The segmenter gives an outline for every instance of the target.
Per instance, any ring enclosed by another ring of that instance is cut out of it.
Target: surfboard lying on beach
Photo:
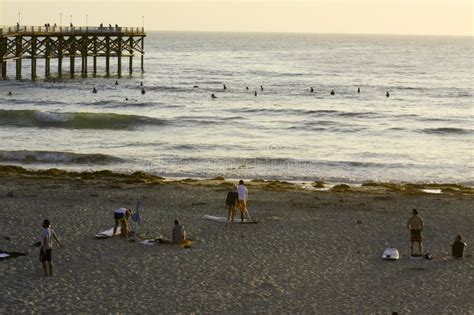
[[[97,233],[95,236],[95,238],[101,239],[108,238],[112,237],[113,233],[113,228]],[[120,235],[121,231],[121,226],[117,227],[116,235]]]
[[[2,259],[6,258],[10,256],[10,254],[4,253],[0,253],[0,259]]]
[[[391,247],[385,249],[382,255],[382,259],[385,260],[389,260],[391,261],[398,260],[400,257],[399,253],[397,249],[393,247]]]
[[[213,221],[226,223],[227,222],[227,218],[226,217],[222,217],[209,215],[204,215],[203,218]],[[246,218],[245,217],[243,223],[246,224],[256,224],[259,222],[256,220],[249,220]],[[241,223],[241,218],[236,216],[234,219],[234,223]]]

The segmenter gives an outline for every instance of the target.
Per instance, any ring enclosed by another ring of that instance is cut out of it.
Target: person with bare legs
[[[231,189],[228,193],[226,199],[226,206],[225,206],[228,211],[226,226],[230,222],[232,225],[234,222],[235,212],[238,205],[238,201],[239,197],[237,190],[237,186],[233,185]]]
[[[424,252],[423,247],[422,231],[424,227],[424,223],[422,219],[418,214],[418,213],[417,209],[413,209],[412,212],[412,216],[408,221],[406,226],[410,230],[411,254],[413,256],[415,255],[414,250],[414,243],[418,243],[419,251],[419,255],[422,256]]]
[[[40,237],[41,241],[40,255],[39,258],[42,264],[45,277],[46,276],[52,276],[53,272],[52,254],[53,242],[53,238],[57,242],[60,247],[64,246],[55,232],[51,227],[49,219],[44,219],[42,226],[44,229]]]
[[[244,214],[246,213],[249,221],[251,220],[247,206],[248,196],[248,190],[244,184],[244,180],[240,180],[238,187],[237,185],[238,201],[239,208],[241,215],[241,223],[243,223],[244,219]]]

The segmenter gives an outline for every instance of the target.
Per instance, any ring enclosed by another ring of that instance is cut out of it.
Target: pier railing
[[[145,35],[144,27],[135,27],[97,26],[2,26],[0,29],[0,36],[4,36],[19,35],[23,34],[27,35],[38,34],[58,34],[71,35],[100,34],[112,34],[116,33],[138,35]]]

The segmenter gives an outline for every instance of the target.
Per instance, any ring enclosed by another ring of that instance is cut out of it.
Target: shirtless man
[[[418,212],[415,208],[412,211],[412,217],[408,220],[407,224],[407,228],[410,230],[411,252],[412,257],[414,254],[414,243],[417,242],[419,246],[419,249],[420,255],[423,255],[423,247],[422,232],[424,225],[423,220],[418,216]]]

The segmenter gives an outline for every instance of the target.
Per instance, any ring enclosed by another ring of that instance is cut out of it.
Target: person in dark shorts
[[[51,227],[50,222],[47,218],[43,222],[42,226],[44,229],[40,237],[41,246],[40,250],[40,254],[39,258],[42,264],[45,277],[46,276],[52,276],[53,272],[52,255],[53,239],[57,242],[60,247],[64,246],[55,232]]]
[[[115,237],[116,231],[119,224],[121,224],[123,230],[122,233],[123,236],[128,237],[128,220],[131,215],[132,215],[132,211],[131,209],[123,208],[119,208],[114,211],[114,218],[115,224],[113,232],[112,237]]]
[[[457,235],[453,244],[452,245],[452,257],[455,259],[460,259],[464,257],[464,250],[467,245],[466,243],[462,241],[462,237],[461,235]]]
[[[424,223],[420,216],[419,217],[417,209],[413,209],[412,212],[412,217],[408,220],[407,225],[407,227],[410,231],[411,253],[412,256],[415,255],[414,250],[414,243],[418,243],[419,247],[419,255],[423,256],[423,246],[422,231],[424,227]]]
[[[238,206],[238,202],[239,196],[237,190],[237,186],[234,185],[230,191],[227,194],[225,205],[225,206],[228,211],[226,227],[229,222],[233,225],[235,215],[236,207]]]

